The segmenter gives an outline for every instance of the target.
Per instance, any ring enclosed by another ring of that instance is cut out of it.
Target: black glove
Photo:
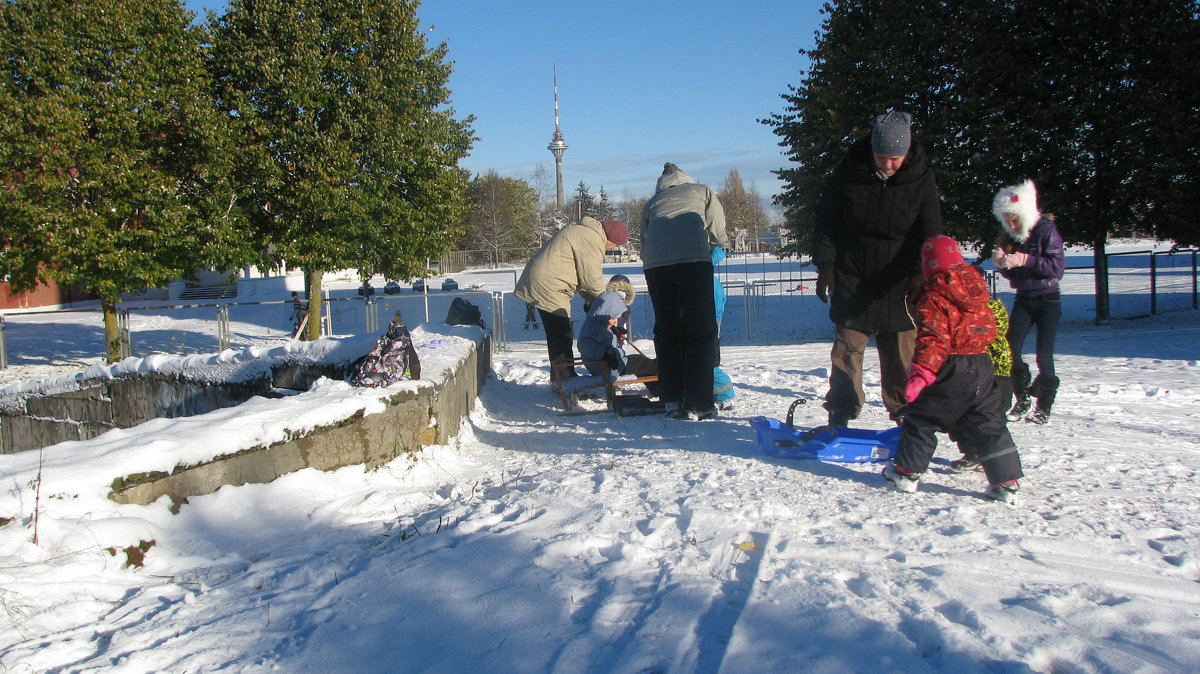
[[[614,353],[609,352],[605,358],[606,363],[611,370],[615,370],[619,371],[621,363],[619,357]]]
[[[627,332],[621,325],[610,327],[610,330],[620,343],[623,343],[627,337]]]
[[[830,295],[833,293],[834,280],[833,282],[833,273],[831,268],[818,269],[818,276],[816,288],[816,294],[818,299],[824,303],[828,303]]]

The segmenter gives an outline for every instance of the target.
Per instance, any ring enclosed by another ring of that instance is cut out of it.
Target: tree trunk
[[[1108,260],[1106,253],[1106,246],[1107,234],[1104,230],[1096,234],[1096,238],[1093,242],[1095,295],[1095,325],[1107,325],[1110,320]]]
[[[321,293],[322,289],[323,271],[306,267],[305,271],[309,293],[309,306],[307,332],[307,340],[314,341],[320,338],[320,334],[322,310],[322,298]]]
[[[110,364],[118,362],[122,357],[124,336],[120,333],[116,308],[116,300],[102,297],[101,304],[105,333],[106,355],[106,362]]]

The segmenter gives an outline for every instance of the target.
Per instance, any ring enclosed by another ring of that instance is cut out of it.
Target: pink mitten
[[[916,400],[924,388],[936,380],[936,374],[924,367],[916,363],[912,363],[908,370],[908,378],[904,394],[906,402],[910,403]]]
[[[994,265],[1000,269],[1006,269],[1007,266],[1005,258],[1006,256],[1003,250],[997,247],[993,250],[991,258]]]
[[[1028,261],[1029,255],[1022,252],[1015,252],[1005,256],[1006,268],[1017,268],[1025,266],[1026,262]]]

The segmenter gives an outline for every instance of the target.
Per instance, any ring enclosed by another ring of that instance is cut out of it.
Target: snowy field
[[[27,454],[0,457],[0,538],[0,672],[243,672],[1197,672],[1200,661],[1200,312],[1184,310],[1093,327],[1087,287],[1068,299],[1056,360],[1063,385],[1049,426],[1010,425],[1025,467],[1021,504],[1011,507],[984,500],[982,473],[956,474],[947,467],[958,454],[943,438],[931,471],[915,496],[886,490],[877,464],[829,464],[769,457],[759,449],[747,419],[760,415],[780,418],[798,396],[812,401],[797,409],[797,423],[819,423],[828,369],[828,339],[788,344],[780,331],[761,345],[736,337],[724,340],[723,365],[737,388],[736,409],[705,423],[597,414],[564,417],[548,389],[546,356],[539,331],[493,354],[495,376],[485,384],[468,427],[453,441],[375,470],[301,471],[268,484],[224,488],[170,513],[167,503],[125,507],[106,500],[103,475],[82,482],[71,457],[105,451],[113,464],[151,447],[169,457],[199,443],[231,413],[222,410],[178,424],[116,431],[86,443],[64,443],[45,449],[38,545],[32,544],[36,462]],[[256,408],[263,426],[297,424],[297,405],[341,404],[363,392],[326,380],[304,394]],[[868,400],[859,427],[885,428],[876,360],[869,352],[865,376]],[[124,568],[125,555],[105,550],[152,539],[142,567]],[[62,369],[33,359],[6,370],[7,382]],[[70,329],[47,326],[42,334],[71,348]],[[775,311],[780,324],[825,319]],[[75,324],[76,335],[90,335],[91,325]]]

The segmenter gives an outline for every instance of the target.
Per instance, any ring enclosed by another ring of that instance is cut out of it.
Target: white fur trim
[[[1025,241],[1041,217],[1037,204],[1037,195],[1034,183],[1030,180],[1026,180],[1022,184],[1002,188],[996,196],[993,203],[993,213],[1006,233],[1020,243]],[[1014,214],[1018,216],[1018,230],[1010,229],[1003,218],[1003,214]]]

